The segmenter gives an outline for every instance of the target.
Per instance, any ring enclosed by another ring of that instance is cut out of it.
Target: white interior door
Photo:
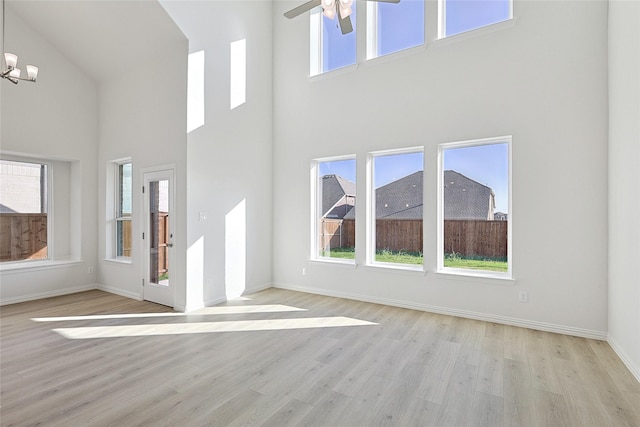
[[[174,303],[174,281],[171,276],[171,268],[174,264],[173,248],[174,223],[172,216],[174,208],[174,173],[172,169],[144,173],[143,178],[144,185],[143,190],[145,224],[143,233],[143,237],[145,278],[143,284],[143,295],[146,300],[173,307]]]

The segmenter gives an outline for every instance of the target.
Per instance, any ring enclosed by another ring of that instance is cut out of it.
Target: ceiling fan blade
[[[320,5],[322,0],[311,0],[299,6],[284,13],[284,16],[291,19],[304,13]]]
[[[340,8],[338,6],[338,18],[341,31],[342,35],[347,34],[353,31],[353,28],[350,16],[342,17],[340,12]]]

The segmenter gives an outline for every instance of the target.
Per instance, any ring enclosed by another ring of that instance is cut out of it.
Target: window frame
[[[513,280],[512,268],[513,264],[512,250],[513,246],[513,235],[512,231],[513,223],[512,196],[512,135],[504,135],[506,136],[493,137],[461,141],[442,143],[438,145],[437,201],[437,273],[459,276],[476,277],[492,279]],[[507,250],[507,272],[498,272],[486,270],[479,270],[445,267],[444,260],[444,152],[449,149],[470,147],[474,147],[495,144],[507,144],[507,173],[508,187],[507,191],[508,199]]]
[[[318,158],[312,160],[310,171],[310,195],[310,226],[310,260],[319,262],[341,264],[352,265],[356,266],[357,248],[357,239],[355,239],[355,245],[354,249],[355,255],[353,259],[336,258],[320,256],[320,240],[319,242],[320,231],[319,218],[321,218],[321,213],[322,205],[320,183],[320,163],[349,160],[356,162],[356,175],[357,173],[357,160],[355,154]],[[354,210],[357,205],[357,195],[354,207]],[[356,187],[357,185],[357,176],[356,178]],[[353,221],[357,221],[357,218]]]
[[[449,35],[446,35],[446,4],[447,0],[438,0],[437,5],[437,40],[447,39],[465,34],[509,21],[514,19],[514,0],[509,0],[509,15],[506,19],[483,25],[453,34]]]
[[[423,2],[423,23],[422,28],[423,40],[421,44],[405,47],[396,51],[382,54],[379,54],[379,47],[380,39],[378,31],[379,15],[379,7],[380,3],[375,1],[367,2],[366,7],[366,22],[365,59],[368,61],[401,53],[412,49],[423,48],[427,45],[427,0],[419,0]]]
[[[109,259],[111,260],[129,263],[132,261],[133,253],[129,256],[123,255],[119,255],[120,249],[119,228],[119,224],[123,224],[127,220],[131,225],[131,229],[133,234],[133,162],[130,158],[116,160],[111,162],[113,176],[112,180],[113,188],[112,208],[111,209],[113,217],[111,229],[107,231],[110,236],[108,238],[112,246],[108,249],[109,253]],[[120,168],[127,164],[131,164],[131,197],[132,201],[131,206],[132,211],[130,216],[122,215],[122,177],[120,173]],[[132,242],[131,252],[133,252],[133,244]]]
[[[2,261],[0,264],[5,268],[9,268],[32,265],[47,264],[55,260],[54,227],[54,200],[53,187],[54,169],[53,162],[48,160],[29,157],[6,155],[0,155],[0,160],[10,162],[36,164],[46,167],[45,200],[44,207],[46,211],[40,213],[46,213],[47,217],[47,257],[40,259],[26,259]]]
[[[357,34],[359,30],[357,22],[360,13],[354,2],[353,6],[354,10],[351,18],[354,29],[353,34],[356,39],[355,54],[354,62],[343,66],[324,71],[324,49],[326,41],[324,40],[323,33],[324,18],[322,6],[318,6],[312,9],[309,13],[309,52],[310,56],[309,61],[309,77],[316,77],[356,67],[358,63],[358,39]],[[333,18],[337,21],[338,17]]]
[[[367,198],[366,209],[366,265],[369,267],[424,272],[426,271],[425,265],[426,259],[424,256],[425,252],[425,213],[424,208],[422,221],[423,233],[422,251],[423,255],[423,261],[422,265],[414,264],[395,263],[376,261],[376,200],[375,175],[375,158],[394,155],[422,153],[423,157],[422,169],[424,174],[426,156],[424,146],[415,146],[411,147],[376,151],[367,154],[366,189],[366,194]],[[424,206],[424,185],[423,187],[422,201]],[[424,183],[424,175],[423,176],[423,185]]]

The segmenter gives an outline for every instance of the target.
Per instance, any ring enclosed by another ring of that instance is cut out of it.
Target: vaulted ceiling
[[[95,0],[36,0],[32,1],[6,0],[7,20],[11,18],[11,12],[53,44],[60,52],[96,81],[104,81],[115,75],[119,75],[140,61],[158,56],[162,46],[184,40],[184,36],[159,3],[154,0],[117,1]],[[11,29],[12,23],[6,22],[7,29]],[[6,33],[7,45],[11,35]]]

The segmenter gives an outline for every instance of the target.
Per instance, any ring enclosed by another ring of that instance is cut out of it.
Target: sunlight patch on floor
[[[51,322],[72,321],[95,320],[123,319],[132,318],[180,317],[192,315],[218,315],[239,314],[262,313],[289,312],[293,312],[308,311],[305,309],[277,304],[275,305],[254,305],[232,306],[224,306],[208,307],[187,313],[169,312],[135,313],[113,314],[104,314],[77,316],[51,317],[32,318],[31,320],[37,322]]]
[[[198,334],[207,333],[264,331],[269,330],[285,330],[315,328],[324,328],[377,325],[376,323],[345,317],[329,317],[251,320],[212,322],[203,322],[164,324],[129,325],[62,328],[52,329],[57,333],[68,339],[83,339],[172,335]]]

